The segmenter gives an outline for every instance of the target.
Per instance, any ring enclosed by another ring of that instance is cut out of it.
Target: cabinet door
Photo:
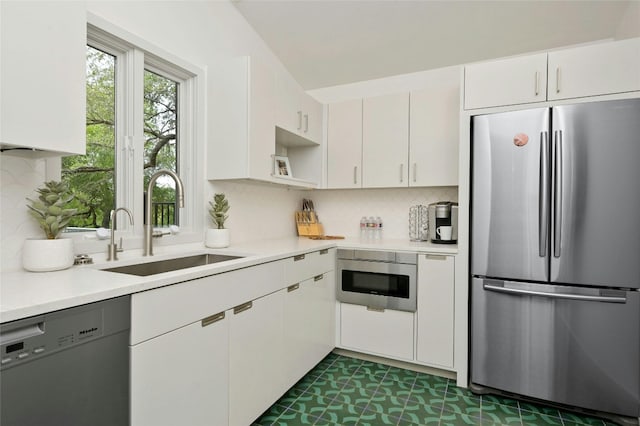
[[[334,348],[335,288],[334,271],[318,275],[313,278],[291,286],[287,290],[285,300],[284,319],[285,375],[286,387],[292,386],[328,354]]]
[[[420,255],[418,261],[417,340],[417,360],[438,367],[453,368],[454,350],[454,257],[439,255]]]
[[[131,347],[131,422],[132,426],[161,425],[173,426],[182,424],[196,426],[219,425],[226,425],[228,421],[228,320],[216,316],[192,324]]]
[[[562,99],[618,93],[640,90],[640,38],[610,43],[606,43],[554,52],[549,53],[549,100]]]
[[[340,303],[340,345],[345,348],[408,361],[413,360],[414,344],[414,313],[391,310],[380,310],[364,306]]]
[[[245,426],[250,424],[277,400],[286,390],[283,375],[284,368],[283,357],[283,304],[286,290],[282,290],[227,311],[230,318],[229,345],[229,426]]]
[[[86,115],[85,77],[86,63],[86,2],[53,2],[1,1],[1,27],[0,115],[0,141],[4,144],[33,148],[61,153],[84,154],[86,143],[85,129]]]
[[[547,68],[547,53],[480,63],[466,66],[464,73],[464,108],[469,109],[521,104],[546,101]]]
[[[458,185],[458,176],[459,80],[458,72],[454,72],[454,78],[447,80],[443,80],[441,85],[423,90],[411,92],[410,97],[410,167],[409,186],[453,186]]]
[[[408,185],[409,98],[409,93],[395,94],[363,99],[363,188],[399,187]]]
[[[303,118],[302,127],[302,136],[310,140],[321,144],[323,139],[322,137],[323,111],[322,104],[317,101],[312,97],[303,92],[302,95]]]
[[[362,100],[358,99],[338,103],[330,104],[328,108],[327,132],[328,148],[327,173],[327,188],[362,188]]]

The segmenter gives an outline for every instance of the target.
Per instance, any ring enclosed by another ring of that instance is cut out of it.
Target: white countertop
[[[8,272],[0,274],[0,322],[8,322],[53,311],[152,289],[259,264],[326,248],[337,247],[449,254],[457,254],[457,246],[398,240],[385,240],[369,242],[356,239],[334,240],[311,240],[302,236],[275,240],[265,240],[236,244],[226,249],[208,249],[201,243],[154,247],[155,256],[148,258],[141,257],[141,250],[130,250],[118,254],[120,260],[107,263],[104,254],[93,254],[94,265],[75,266],[63,271],[34,273],[25,271]],[[143,277],[103,271],[99,269],[134,264],[143,261],[156,261],[200,253],[215,253],[246,256],[241,258],[220,263],[190,268]]]

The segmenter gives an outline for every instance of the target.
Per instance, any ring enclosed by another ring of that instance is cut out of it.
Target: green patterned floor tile
[[[416,378],[414,386],[418,386],[440,390],[444,392],[447,388],[449,382],[448,378],[441,377],[422,373],[416,373]]]
[[[324,378],[320,377],[310,386],[306,389],[300,397],[306,395],[321,396],[327,398],[332,399],[341,392],[345,385],[345,383],[336,382],[329,380],[324,380]]]
[[[484,422],[478,417],[476,417],[464,414],[448,412],[443,412],[441,416],[439,426],[454,426],[477,425],[490,425],[493,423]]]
[[[534,403],[520,401],[519,404],[521,411],[532,412],[538,414],[545,414],[554,417],[560,417],[559,411],[555,408]]]
[[[496,405],[495,404],[494,409],[485,409],[484,406],[481,410],[480,417],[483,423],[492,423],[498,425],[505,425],[522,426],[522,419],[518,409],[511,407]]]
[[[601,419],[575,413],[560,410],[560,416],[562,420],[565,425],[573,423],[580,425],[594,425],[603,426],[605,422]]]
[[[413,384],[419,374],[413,371],[395,367],[389,367],[385,379],[389,379],[400,382]]]
[[[341,356],[335,360],[331,366],[332,367],[355,369],[356,369],[361,366],[361,365],[363,361],[355,358]]]
[[[291,408],[289,408],[284,411],[272,425],[275,426],[296,426],[313,425],[318,421],[318,417],[308,412],[304,412],[295,410]]]
[[[367,361],[363,361],[359,367],[357,372],[373,376],[384,376],[389,369],[389,366],[383,364]]]
[[[341,383],[345,384],[356,374],[357,370],[352,369],[344,368],[329,367],[328,369],[324,371],[321,377],[323,379]]]
[[[441,408],[444,403],[445,393],[439,391],[435,389],[416,387],[414,386],[411,391],[408,400],[410,402],[414,405],[419,405],[428,406],[426,405],[435,406]]]
[[[391,381],[390,383],[383,380],[380,385],[375,391],[373,399],[388,398],[396,398],[401,399],[406,401],[409,397],[411,393],[412,387],[410,383],[403,382],[399,382]]]
[[[521,416],[522,422],[524,426],[547,426],[545,425],[554,426],[559,426],[563,424],[561,418],[543,414],[524,411],[521,411]]]
[[[365,411],[361,416],[358,422],[358,426],[374,426],[393,425],[397,425],[399,421],[398,417],[390,413],[382,413],[370,411]]]
[[[280,416],[280,415],[286,411],[288,407],[276,403],[268,410],[258,419],[251,425],[262,426],[269,426],[273,425]]]
[[[480,418],[481,414],[481,403],[479,399],[468,397],[455,395],[447,393],[443,401],[442,408],[447,412],[472,416]],[[434,406],[437,407],[436,403]]]
[[[317,425],[353,425],[357,424],[365,408],[333,400],[329,405],[328,403],[325,410],[318,418]]]
[[[515,399],[510,398],[499,395],[489,394],[483,395],[476,395],[481,397],[482,404],[497,404],[517,408],[519,408],[519,402]]]

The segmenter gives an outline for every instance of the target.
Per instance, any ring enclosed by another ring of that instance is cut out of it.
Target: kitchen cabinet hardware
[[[304,117],[305,120],[304,133],[307,133],[309,129],[309,115],[307,114],[305,114]]]
[[[413,182],[417,182],[417,163],[414,163],[413,166]]]
[[[557,67],[556,70],[556,93],[560,93],[560,67]]]
[[[316,282],[322,280],[324,278],[324,274],[320,274],[316,276],[314,276],[314,281]]]
[[[385,309],[383,308],[379,308],[375,307],[367,306],[367,311],[383,313],[385,312]]]
[[[294,256],[294,261],[300,261],[305,259],[305,254],[302,254]]]
[[[400,183],[404,182],[403,181],[404,168],[404,164],[400,164]]]
[[[356,184],[358,183],[357,179],[357,175],[358,167],[356,166],[354,166],[353,183]]]
[[[302,128],[302,111],[297,111],[298,119],[298,125],[297,130],[301,130]]]
[[[223,311],[205,318],[201,320],[201,327],[205,327],[222,320],[225,318],[225,312]]]
[[[443,255],[426,254],[425,257],[426,259],[435,260],[447,260],[447,256]]]
[[[292,292],[298,290],[300,286],[298,282],[297,284],[292,285],[287,287],[287,292]]]
[[[234,315],[236,315],[248,310],[252,308],[254,306],[253,305],[252,301],[245,303],[237,306],[233,308]]]
[[[538,96],[539,94],[539,73],[537,70],[535,73],[535,96]]]
[[[321,255],[325,255],[329,253],[329,250],[327,249],[324,249],[320,250],[319,254]]]

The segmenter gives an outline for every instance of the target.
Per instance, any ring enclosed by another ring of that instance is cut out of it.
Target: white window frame
[[[129,226],[128,220],[118,220],[119,235],[125,239],[125,248],[138,248],[142,246],[143,223],[143,166],[144,162],[143,93],[145,68],[179,83],[178,113],[178,170],[185,189],[185,208],[180,211],[180,234],[154,241],[158,245],[201,241],[204,229],[203,195],[204,191],[204,156],[206,75],[204,70],[189,63],[108,22],[101,17],[88,13],[87,22],[87,44],[116,57],[116,174],[116,207],[127,207],[134,215],[134,227]],[[76,249],[90,253],[102,251],[104,244],[91,241],[95,231],[68,234],[80,246]]]

